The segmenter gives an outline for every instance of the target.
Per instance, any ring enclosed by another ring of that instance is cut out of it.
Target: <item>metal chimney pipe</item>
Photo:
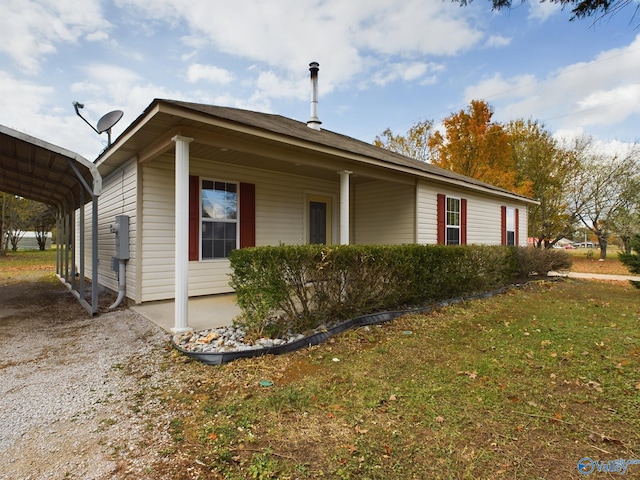
[[[311,97],[310,114],[310,118],[307,123],[308,127],[319,131],[321,123],[322,123],[319,119],[317,114],[318,110],[318,79],[319,63],[315,62],[311,62],[309,66],[311,85]]]

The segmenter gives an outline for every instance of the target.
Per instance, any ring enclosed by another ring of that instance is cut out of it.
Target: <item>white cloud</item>
[[[22,72],[33,75],[40,71],[40,64],[44,56],[54,53],[60,44],[77,42],[82,36],[87,36],[93,40],[108,38],[108,32],[111,26],[102,16],[99,0],[64,0],[52,2],[45,0],[23,0],[19,2],[8,0],[3,0],[0,4],[2,12],[0,19],[0,52],[10,57],[19,67]]]
[[[282,76],[301,75],[301,66],[317,60],[323,72],[323,84],[330,89],[337,85],[363,78],[379,60],[401,56],[408,60],[421,57],[455,55],[470,48],[482,38],[482,33],[465,20],[465,10],[446,2],[427,2],[420,0],[389,2],[385,0],[351,1],[333,0],[301,2],[297,0],[281,0],[269,2],[258,0],[242,0],[217,4],[214,15],[210,2],[205,0],[120,0],[119,5],[139,11],[157,21],[165,21],[169,24],[187,24],[190,32],[183,39],[190,48],[209,48],[253,62],[260,62]]]
[[[86,65],[82,69],[90,79],[92,79],[100,84],[123,85],[129,85],[134,84],[143,78],[139,74],[129,69],[116,65],[102,64],[95,63],[95,64]]]
[[[429,64],[421,62],[400,62],[381,65],[380,69],[372,75],[371,80],[377,85],[382,86],[398,80],[409,82],[419,80],[422,85],[424,82],[431,83],[436,75],[427,76],[427,72],[433,72],[442,71],[442,67],[435,64]]]
[[[616,123],[634,113],[640,113],[640,83],[625,85],[607,90],[600,90],[592,93],[577,102],[578,107],[583,114],[583,125],[607,123],[612,124]]]
[[[549,1],[544,2],[534,1],[528,2],[529,8],[529,13],[528,18],[535,20],[544,21],[546,20],[558,12],[562,10],[562,6],[556,3],[553,3]]]
[[[256,88],[260,96],[271,98],[303,98],[309,95],[309,80],[295,79],[280,76],[272,70],[259,72],[256,82]],[[324,91],[327,92],[325,87]]]
[[[497,48],[509,46],[511,43],[512,38],[499,35],[491,35],[485,43],[485,47],[490,48]]]
[[[195,63],[190,65],[187,71],[187,78],[189,82],[194,83],[203,80],[212,83],[223,85],[229,84],[233,79],[233,74],[225,69],[210,65],[206,65]]]
[[[572,129],[588,127],[601,127],[623,122],[632,115],[639,113],[640,85],[637,80],[637,72],[640,65],[640,34],[626,47],[603,52],[596,56],[591,61],[572,64],[558,70],[543,78],[532,74],[504,78],[499,72],[490,78],[481,81],[465,90],[465,100],[484,99],[495,106],[501,120],[520,118],[533,118],[546,123],[553,122],[557,129]]]

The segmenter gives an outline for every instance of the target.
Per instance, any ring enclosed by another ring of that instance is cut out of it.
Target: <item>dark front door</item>
[[[315,201],[310,201],[309,206],[309,243],[314,244],[327,244],[327,203]]]

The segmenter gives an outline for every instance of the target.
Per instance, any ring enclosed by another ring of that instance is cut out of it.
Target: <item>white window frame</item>
[[[462,203],[462,199],[458,197],[446,196],[445,199],[445,239],[446,245],[460,245],[461,241]],[[449,229],[456,229],[458,233],[458,243],[449,243]],[[457,201],[457,210],[449,210],[449,200]],[[453,223],[451,225],[449,222],[450,213],[457,216],[457,225]]]
[[[511,207],[506,207],[506,242],[508,246],[515,246],[517,243],[516,235],[515,214],[515,208]]]
[[[203,256],[203,223],[231,223],[235,224],[235,249],[239,249],[240,223],[240,186],[239,182],[234,181],[200,177],[199,192],[199,210],[200,214],[199,229],[199,255],[200,261],[223,261],[228,259],[228,255],[223,257],[214,257],[216,256],[206,257]],[[224,218],[211,218],[203,216],[203,186],[204,182],[212,182],[215,190],[215,183],[222,183],[226,185],[231,184],[236,186],[236,218],[232,219]],[[214,251],[212,246],[212,256]]]

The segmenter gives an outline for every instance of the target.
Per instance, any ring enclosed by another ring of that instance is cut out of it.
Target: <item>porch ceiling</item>
[[[0,125],[0,191],[20,196],[50,205],[59,210],[78,208],[82,202],[82,180],[99,195],[101,187],[101,180],[96,168],[92,163],[75,153],[36,138]],[[85,204],[91,200],[91,195],[84,195]],[[76,175],[76,169],[82,179]]]

